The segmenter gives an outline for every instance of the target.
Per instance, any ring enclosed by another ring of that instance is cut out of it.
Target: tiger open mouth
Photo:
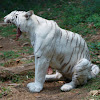
[[[20,29],[21,28],[17,28],[16,40],[18,40],[22,33]]]
[[[16,40],[18,40],[22,33],[19,27],[17,27],[17,29]],[[9,20],[5,21],[6,17],[4,17],[4,22],[10,24],[14,24],[16,27],[16,25]]]

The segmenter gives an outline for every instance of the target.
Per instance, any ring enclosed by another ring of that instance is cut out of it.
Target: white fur
[[[56,74],[48,75],[46,75],[45,80],[48,81],[54,81],[61,80],[65,80],[62,78],[62,74],[57,71],[56,70]]]
[[[90,57],[89,57],[89,51],[86,43],[85,40],[81,36],[76,33],[74,33],[60,28],[57,24],[57,23],[51,20],[47,20],[33,14],[32,11],[29,11],[30,12],[14,11],[12,12],[5,17],[5,22],[10,22],[16,25],[18,28],[20,28],[21,31],[28,32],[30,36],[31,44],[34,46],[34,55],[35,55],[35,82],[32,83],[30,83],[27,86],[31,92],[40,92],[43,89],[43,84],[44,84],[46,78],[46,80],[50,80],[60,79],[61,77],[64,76],[64,78],[72,79],[70,83],[67,83],[62,86],[61,89],[62,91],[68,91],[76,87],[77,85],[85,84],[87,82],[87,80],[93,77],[92,72],[95,74],[94,76],[97,75],[99,73],[99,67],[93,65],[93,66],[91,66]],[[53,68],[56,68],[60,73],[57,72],[56,74],[50,76],[50,75],[48,75],[45,77],[49,65],[52,66]],[[93,66],[96,67],[96,69],[93,68]],[[17,18],[16,18],[16,14],[17,14]],[[91,72],[91,68],[93,68]]]
[[[75,86],[73,82],[68,83],[64,84],[61,88],[62,91],[68,91],[74,88],[75,88]]]

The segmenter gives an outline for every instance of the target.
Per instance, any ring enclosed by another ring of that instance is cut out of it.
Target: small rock
[[[49,8],[46,10],[50,11],[50,8]]]
[[[37,98],[41,98],[41,96],[34,96]]]

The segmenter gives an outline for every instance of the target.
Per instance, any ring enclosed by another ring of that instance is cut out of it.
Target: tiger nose
[[[7,20],[7,23],[11,23],[10,20]]]

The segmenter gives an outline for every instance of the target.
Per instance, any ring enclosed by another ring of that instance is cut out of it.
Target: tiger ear
[[[27,20],[31,17],[29,16],[32,16],[32,14],[34,14],[33,10],[29,10],[31,11],[26,12],[25,16]]]

